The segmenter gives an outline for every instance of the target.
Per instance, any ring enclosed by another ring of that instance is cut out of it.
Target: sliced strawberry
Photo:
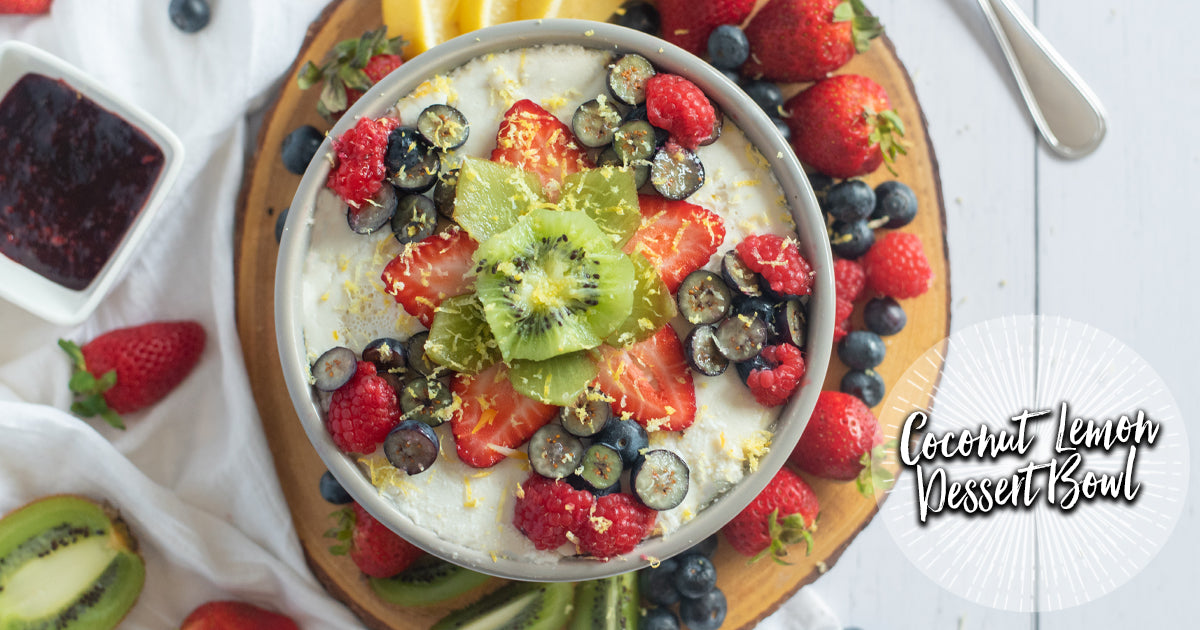
[[[444,299],[469,292],[474,280],[469,276],[473,265],[472,256],[478,245],[465,231],[453,229],[447,232],[437,234],[410,246],[387,265],[382,274],[386,292],[395,297],[408,313],[417,317],[427,327],[431,326],[435,309]]]
[[[559,408],[526,398],[515,391],[507,379],[507,371],[503,364],[499,363],[474,376],[459,374],[454,377],[451,386],[452,392],[462,402],[451,418],[452,432],[455,438],[458,456],[464,463],[477,468],[491,467],[505,458],[509,450],[519,448],[540,428],[553,419]]]
[[[517,102],[506,112],[499,126],[496,146],[491,155],[491,161],[509,164],[536,173],[552,199],[557,199],[557,192],[565,176],[593,166],[584,149],[567,126],[546,110],[532,101],[526,99]]]
[[[640,195],[639,204],[642,215],[642,225],[626,245],[624,251],[629,254],[638,249],[655,265],[672,294],[688,274],[704,266],[722,243],[725,237],[725,230],[721,217],[704,208],[684,201],[673,201],[650,195]]]
[[[602,391],[613,399],[612,408],[619,414],[627,413],[649,430],[683,430],[695,421],[696,400],[692,374],[686,362],[682,345],[673,328],[668,323],[652,337],[622,350],[605,345],[600,347],[599,383]]]

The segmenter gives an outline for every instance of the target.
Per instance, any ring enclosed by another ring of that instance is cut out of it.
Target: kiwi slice
[[[582,211],[592,218],[600,229],[610,236],[615,247],[620,249],[640,227],[642,219],[639,206],[633,171],[626,167],[605,166],[600,168],[586,170],[568,175],[563,182],[560,205],[560,209]]]
[[[527,359],[538,361],[596,346],[631,314],[633,300],[634,266],[628,257],[612,247],[612,240],[583,212],[536,209],[518,220],[514,226],[482,243],[475,253],[477,280],[475,289],[504,360]]]
[[[425,347],[426,355],[438,364],[457,372],[468,374],[475,374],[489,367],[499,359],[496,342],[484,317],[483,308],[474,294],[466,294],[445,299],[437,308]]]
[[[586,352],[578,351],[539,361],[529,360],[514,360],[510,362],[509,381],[517,392],[529,398],[545,403],[560,406],[564,406],[574,403],[584,392],[588,384],[595,380],[598,374],[598,367]]]
[[[638,626],[640,596],[638,592],[638,572],[628,572],[617,576],[583,582],[576,584],[573,615],[567,630],[629,630]]]
[[[649,338],[677,314],[676,304],[660,274],[651,262],[641,252],[634,252],[628,256],[633,264],[635,286],[633,290],[633,302],[630,314],[605,340],[607,344],[616,347],[625,347]]]
[[[455,611],[434,624],[431,630],[559,630],[567,623],[571,611],[575,584],[569,582],[549,583],[523,582],[511,582],[465,608]]]
[[[384,601],[406,607],[416,607],[437,604],[459,596],[481,586],[490,580],[489,576],[446,562],[432,555],[428,555],[421,558],[399,575],[389,578],[370,578],[370,587]]]
[[[493,236],[510,228],[524,215],[534,208],[546,203],[539,177],[535,174],[509,165],[468,157],[463,159],[459,172],[452,218],[475,240],[482,243]]]
[[[144,584],[145,568],[135,540],[115,511],[81,497],[53,496],[33,502],[0,519],[0,628],[81,628],[105,630],[117,626],[137,600]]]

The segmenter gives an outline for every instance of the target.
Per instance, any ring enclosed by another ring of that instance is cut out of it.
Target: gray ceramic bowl
[[[565,44],[638,53],[650,59],[659,70],[682,75],[696,83],[767,158],[787,199],[797,227],[802,253],[816,270],[815,287],[809,306],[807,368],[807,381],[782,411],[769,454],[762,460],[759,468],[666,538],[650,538],[633,551],[605,562],[569,556],[556,563],[532,563],[491,556],[439,537],[420,527],[382,498],[350,457],[340,452],[331,441],[313,391],[306,378],[308,361],[302,328],[301,273],[310,242],[311,222],[316,200],[330,169],[331,140],[325,141],[304,176],[291,206],[278,258],[275,299],[277,340],[285,379],[298,416],[310,440],[327,467],[358,502],[389,527],[432,554],[482,572],[512,579],[544,581],[571,581],[603,577],[645,567],[651,558],[668,558],[713,534],[747,505],[760,492],[785,461],[803,431],[823,383],[831,351],[834,322],[834,287],[831,255],[823,217],[799,162],[765,114],[732,82],[698,58],[653,36],[610,24],[561,19],[512,23],[481,30],[456,38],[410,60],[363,96],[329,133],[336,138],[362,116],[377,117],[430,76],[447,72],[483,54],[544,44]]]

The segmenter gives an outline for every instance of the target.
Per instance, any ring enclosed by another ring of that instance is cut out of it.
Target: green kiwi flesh
[[[607,344],[616,347],[625,347],[644,340],[652,336],[677,314],[676,302],[656,268],[641,252],[633,252],[629,257],[634,267],[634,280],[636,285],[633,291],[633,301],[631,313],[605,340]]]
[[[636,572],[629,572],[624,574],[577,584],[572,617],[568,630],[634,630],[638,627],[640,598]]]
[[[594,220],[600,229],[611,237],[614,247],[621,248],[641,226],[642,217],[639,206],[633,172],[629,168],[610,166],[604,166],[599,168],[586,170],[571,174],[564,179],[559,208],[568,211],[582,211]]]
[[[511,166],[480,159],[467,157],[463,161],[459,171],[452,218],[475,240],[481,243],[514,225],[520,217],[526,214],[532,209],[546,204],[540,181],[536,174]]]
[[[491,366],[500,358],[496,342],[485,318],[482,307],[473,293],[445,299],[437,308],[425,347],[426,355],[436,363],[457,372],[468,374],[475,374]]]
[[[567,623],[572,606],[574,583],[555,583],[511,582],[463,609],[457,610],[435,623],[431,630],[559,630]]]
[[[477,279],[476,291],[504,361],[522,359],[541,360],[597,346],[630,315],[633,302],[634,266],[628,257],[613,247],[611,239],[584,212],[536,209],[517,221],[512,227],[482,243],[475,253]]]
[[[490,580],[489,576],[444,561],[433,556],[425,556],[400,574],[391,578],[370,578],[371,589],[383,600],[393,604],[408,607],[416,607],[436,604],[455,598],[481,586]]]
[[[133,606],[144,585],[145,567],[134,539],[116,514],[87,499],[71,496],[52,496],[29,504],[0,519],[0,630],[69,629],[103,630],[115,627]]]
[[[509,380],[515,390],[526,397],[545,403],[560,406],[565,406],[575,403],[584,392],[588,384],[595,380],[598,374],[598,367],[586,352],[579,351],[539,361],[517,359],[510,363]]]

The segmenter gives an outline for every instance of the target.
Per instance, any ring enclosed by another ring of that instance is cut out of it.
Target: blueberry
[[[636,420],[623,420],[614,418],[595,436],[594,441],[599,444],[604,444],[611,447],[619,453],[625,466],[631,466],[637,459],[641,451],[649,447],[648,433]]]
[[[281,242],[282,235],[290,208],[284,208],[279,214],[276,220],[274,231],[276,243]]]
[[[896,300],[890,297],[872,298],[865,306],[863,311],[865,324],[870,331],[882,336],[894,335],[899,332],[905,327],[907,319],[905,311]]]
[[[825,200],[829,190],[834,184],[834,180],[830,176],[817,172],[807,173],[807,177],[822,210],[825,210]]]
[[[740,27],[730,24],[724,24],[715,28],[710,35],[707,42],[707,48],[710,62],[714,67],[725,69],[735,69],[741,66],[749,56],[750,46],[748,39]]]
[[[675,584],[675,574],[679,563],[674,559],[668,559],[661,562],[658,567],[651,567],[643,569],[639,572],[639,590],[642,596],[646,601],[659,606],[672,606],[680,600],[680,594]]]
[[[763,369],[770,369],[773,367],[759,354],[747,361],[736,363],[735,367],[744,385],[748,379],[749,374],[754,370]]]
[[[836,219],[830,228],[830,241],[834,254],[846,259],[857,259],[868,251],[875,241],[874,232],[865,220],[847,222]]]
[[[718,589],[714,589],[701,597],[692,599],[686,598],[681,601],[679,608],[680,617],[690,630],[715,630],[721,626],[727,613],[727,602],[723,593]]]
[[[777,129],[785,141],[790,142],[791,134],[791,129],[783,119],[773,116],[770,119]]]
[[[741,85],[741,76],[739,72],[733,70],[729,70],[719,69],[722,74],[736,85]]]
[[[829,189],[825,199],[824,208],[827,213],[835,219],[850,222],[865,219],[870,216],[876,205],[876,196],[871,187],[862,180],[850,179],[834,185]]]
[[[667,608],[654,608],[647,609],[636,627],[640,630],[680,630],[680,623],[674,612]]]
[[[852,369],[857,370],[867,370],[880,364],[884,358],[886,351],[885,345],[879,335],[871,331],[850,331],[838,344],[837,353],[842,362]]]
[[[853,370],[846,373],[840,381],[840,391],[857,397],[869,407],[873,407],[881,402],[885,393],[886,387],[882,377],[873,370]]]
[[[907,225],[915,218],[918,203],[915,194],[910,187],[898,181],[888,181],[879,185],[874,191],[876,200],[873,212],[869,217],[873,220],[888,218],[882,227],[891,228],[898,228]]]
[[[753,297],[744,300],[736,305],[734,311],[735,315],[742,315],[752,318],[756,317],[767,324],[767,333],[769,338],[777,338],[778,332],[775,327],[776,323],[776,309],[774,304],[766,298],[762,297]]]
[[[303,174],[326,136],[312,125],[304,125],[290,132],[282,142],[281,157],[285,168],[290,172],[296,174]]]
[[[684,553],[691,554],[700,554],[712,558],[719,544],[719,536],[714,534],[689,549]]]
[[[629,2],[625,2],[617,12],[613,14],[609,21],[615,24],[650,34],[655,35],[659,32],[661,24],[659,13],[654,6],[647,2],[635,0]]]
[[[170,19],[178,29],[186,33],[195,33],[206,27],[210,21],[211,11],[208,2],[204,0],[171,0],[168,10]]]
[[[778,108],[784,104],[784,98],[781,90],[775,83],[763,80],[752,80],[743,85],[744,92],[770,116],[779,116]]]
[[[339,505],[348,504],[354,500],[332,474],[331,472],[327,471],[320,477],[319,486],[321,497],[326,501],[332,504]]]
[[[710,558],[701,554],[689,554],[678,558],[678,567],[675,572],[675,583],[680,595],[686,598],[698,598],[708,593],[714,589],[717,581],[716,567]]]

